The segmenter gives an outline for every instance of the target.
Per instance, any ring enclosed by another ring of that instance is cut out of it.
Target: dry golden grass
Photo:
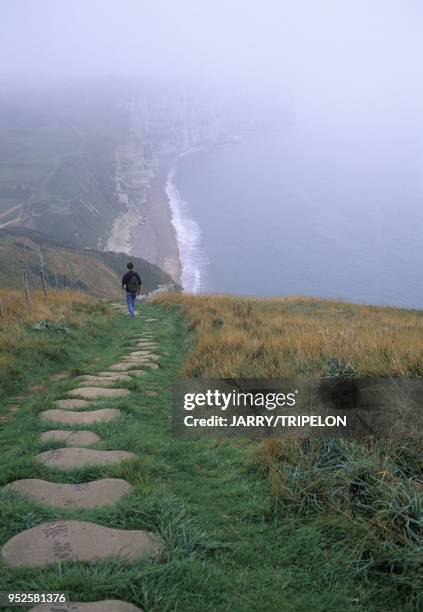
[[[421,530],[422,526],[421,463],[421,439],[372,439],[352,440],[337,438],[311,439],[293,439],[269,437],[255,445],[251,467],[266,475],[268,482],[274,520],[308,520],[309,529],[326,529],[328,544],[341,541],[346,555],[350,555],[352,571],[362,580],[377,585],[381,579],[399,593],[405,609],[413,609],[421,591]],[[367,375],[423,376],[423,312],[383,307],[355,305],[338,301],[294,297],[282,299],[244,299],[226,296],[200,296],[168,294],[157,296],[156,301],[165,307],[180,309],[193,333],[192,346],[185,363],[183,375],[190,377],[246,377],[273,378],[303,375],[315,377],[338,374],[332,367],[349,368],[349,374]]]
[[[254,299],[225,296],[196,296],[184,294],[162,294],[155,301],[166,307],[180,307],[196,337],[196,341],[185,365],[184,375],[195,377],[258,377],[275,378],[296,375],[321,376],[329,359],[333,358],[353,367],[359,375],[423,375],[423,312],[395,308],[352,304],[340,301],[295,297],[272,299]]]
[[[0,320],[0,330],[2,331],[6,328],[18,327],[24,323],[34,323],[41,320],[57,321],[71,317],[76,305],[85,304],[93,304],[95,299],[83,293],[70,290],[65,291],[55,290],[50,290],[46,297],[42,291],[31,291],[31,303],[28,302],[24,292],[11,289],[0,289],[0,298],[2,309],[2,317]]]
[[[56,341],[60,338],[64,338],[63,334],[56,335],[55,339],[49,334],[34,334],[31,330],[32,324],[45,320],[55,323],[63,323],[69,330],[82,325],[91,312],[98,312],[99,317],[111,314],[111,309],[94,298],[82,293],[71,290],[64,291],[50,290],[47,297],[40,291],[31,291],[31,303],[28,302],[24,293],[11,289],[0,289],[0,295],[2,314],[0,321],[0,391],[5,391],[6,386],[11,385],[29,370],[34,363],[42,364],[44,360],[51,360],[56,350],[59,357],[62,349]]]
[[[54,322],[75,320],[75,310],[83,305],[88,306],[95,303],[95,299],[82,293],[73,291],[58,291],[50,290],[47,297],[40,291],[32,291],[30,304],[26,298],[25,293],[10,289],[0,289],[0,298],[2,315],[0,319],[0,372],[8,372],[17,362],[17,357],[13,353],[17,346],[22,345],[26,327],[31,324],[44,320]]]

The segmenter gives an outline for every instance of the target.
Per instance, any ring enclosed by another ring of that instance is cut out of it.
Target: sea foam
[[[182,197],[175,183],[175,170],[176,164],[181,157],[194,152],[199,149],[192,149],[181,154],[175,159],[169,174],[166,186],[166,193],[169,199],[169,203],[171,211],[171,221],[175,229],[181,263],[181,283],[185,291],[192,293],[197,293],[205,290],[205,271],[208,261],[207,257],[202,247],[201,230],[198,224],[192,217],[187,203]]]

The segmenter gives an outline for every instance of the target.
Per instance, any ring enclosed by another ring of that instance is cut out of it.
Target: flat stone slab
[[[146,367],[153,369],[158,369],[159,367],[160,366],[156,363],[152,362],[146,362],[142,364],[145,368]]]
[[[86,375],[80,376],[75,379],[77,381],[81,381],[93,383],[102,383],[127,382],[131,380],[127,375],[123,374],[115,373],[111,373],[111,375],[107,377],[104,377],[96,375]]]
[[[92,406],[92,405],[89,401],[78,399],[60,399],[62,400],[57,400],[53,402],[57,408],[65,410],[70,409],[68,410],[80,409]]]
[[[56,467],[66,469],[70,469],[83,466],[111,465],[123,461],[137,458],[136,454],[127,451],[117,450],[108,450],[108,451],[77,447],[71,448],[65,447],[51,450],[40,453],[35,458],[50,467]]]
[[[147,359],[139,359],[129,360],[129,359],[122,364],[119,365],[124,365],[128,366],[124,369],[135,368],[139,366],[147,367],[152,368],[158,368],[159,366],[157,363],[150,361]],[[128,371],[129,376],[131,373],[131,371]]]
[[[29,612],[143,612],[143,610],[129,603],[117,600],[103,600],[105,601],[87,602],[88,603],[71,602],[60,604],[48,605],[50,604],[43,604],[29,610]]]
[[[39,479],[21,479],[7,485],[3,488],[12,490],[23,496],[34,500],[45,505],[64,508],[95,508],[114,503],[124,496],[130,493],[132,487],[126,480],[111,478],[107,478],[81,484],[58,484]]]
[[[160,358],[160,356],[154,353],[148,352],[146,353],[131,353],[130,355],[132,356],[146,358],[154,361],[158,361]]]
[[[121,361],[126,362],[142,363],[152,361],[159,361],[157,360],[159,359],[154,356],[126,356],[128,357],[123,357]]]
[[[137,377],[144,375],[147,373],[145,370],[138,369],[134,369],[134,370],[127,371],[130,376]]]
[[[121,384],[125,382],[130,382],[131,378],[125,375],[124,379],[116,380],[111,377],[101,377],[91,378],[87,380],[80,382],[80,388],[84,387],[88,384],[95,387],[108,388],[112,387],[114,384],[119,383]]]
[[[125,372],[124,373],[120,373],[115,371],[103,371],[97,373],[97,376],[106,380],[108,380],[110,378],[117,376],[127,376],[130,374]]]
[[[130,368],[136,367],[137,364],[125,362],[120,362],[110,366],[110,370],[117,371],[124,371],[132,369]]]
[[[3,547],[1,552],[3,560],[12,567],[41,567],[60,562],[71,561],[95,561],[102,560],[112,557],[120,557],[131,560],[142,559],[152,556],[156,556],[162,549],[162,545],[152,533],[141,530],[129,530],[113,529],[90,522],[80,521],[58,521],[42,524],[24,531],[11,538]]]
[[[67,445],[72,446],[84,446],[96,443],[100,441],[100,437],[93,432],[87,431],[77,431],[55,430],[52,430],[42,433],[41,438],[43,442],[54,440],[58,440],[62,442],[66,442]]]
[[[113,409],[99,409],[99,410],[80,412],[61,410],[50,410],[44,411],[39,414],[40,418],[46,420],[70,425],[79,424],[89,424],[99,422],[109,421],[119,417],[121,414],[119,410]]]
[[[144,346],[136,345],[136,346],[132,348],[137,349],[141,349],[144,351],[157,351],[159,347],[157,346]]]
[[[85,399],[94,399],[107,397],[110,398],[126,397],[126,396],[130,395],[130,391],[126,389],[107,389],[92,387],[82,387],[80,388],[74,389],[68,392],[69,395],[73,397],[81,397]]]

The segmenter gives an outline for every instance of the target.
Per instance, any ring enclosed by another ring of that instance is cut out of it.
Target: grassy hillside
[[[30,305],[26,302],[24,293],[0,289],[0,297],[2,308],[2,317],[0,321],[0,399],[10,390],[18,391],[26,378],[55,367],[66,360],[67,354],[66,347],[72,334],[86,323],[87,319],[95,313],[99,324],[104,324],[111,315],[110,309],[106,304],[80,292],[51,290],[47,299],[41,290],[32,292]],[[51,332],[36,331],[32,329],[32,325],[45,320],[58,326],[57,331],[53,329]]]
[[[184,366],[186,376],[221,377],[225,376],[278,378],[296,375],[318,376],[341,373],[346,367],[361,376],[373,375],[423,376],[423,311],[352,304],[339,301],[294,297],[275,299],[243,299],[226,296],[163,295],[157,302],[167,307],[176,307],[186,316],[190,327],[196,334],[196,343]]]
[[[49,315],[69,326],[69,333],[33,332],[18,313],[5,323],[7,329],[17,325],[21,334],[18,347],[11,342],[8,353],[16,357],[23,376],[18,384],[13,373],[3,394],[19,393],[22,400],[13,420],[1,424],[2,466],[1,485],[19,478],[41,478],[61,483],[82,483],[105,477],[124,478],[134,486],[132,493],[112,506],[88,510],[51,508],[8,491],[1,490],[0,546],[19,531],[56,519],[80,519],[122,529],[148,529],[161,536],[167,551],[157,562],[108,559],[92,563],[64,562],[44,568],[13,568],[0,561],[0,590],[44,590],[69,591],[74,601],[90,601],[117,597],[150,611],[268,612],[401,612],[421,609],[421,491],[416,483],[421,472],[421,452],[416,442],[324,440],[313,443],[203,439],[195,441],[171,437],[171,391],[183,368],[189,372],[192,361],[212,376],[219,367],[217,359],[207,362],[207,352],[197,353],[206,332],[212,357],[223,342],[221,351],[235,358],[243,335],[247,343],[249,308],[243,310],[244,299],[167,296],[141,306],[142,316],[128,323],[128,317],[110,312],[107,306],[71,292],[75,301],[64,309],[58,304]],[[38,452],[61,446],[61,441],[41,442],[40,434],[53,426],[39,419],[39,414],[77,385],[76,376],[103,371],[134,347],[134,334],[148,331],[159,345],[160,367],[127,384],[132,396],[98,401],[98,406],[118,408],[123,413],[116,421],[89,426],[101,439],[96,449],[127,449],[139,455],[133,463],[63,470],[47,468],[34,459]],[[265,313],[262,320],[267,323],[278,314],[278,304],[263,301],[250,307]],[[225,336],[236,323],[245,332],[235,334],[239,345],[225,344]],[[319,318],[312,321],[321,323],[331,303],[320,302]],[[306,307],[306,300],[290,300],[293,310]],[[64,369],[65,377],[57,380],[51,374]],[[213,333],[220,335],[220,343],[212,344]],[[253,341],[261,332],[255,327]],[[43,386],[35,393],[32,384]],[[251,364],[257,356],[249,352]],[[38,308],[47,307],[41,298]]]
[[[101,297],[118,298],[122,296],[120,285],[122,275],[126,270],[126,264],[129,259],[127,255],[61,246],[32,230],[0,230],[0,287],[23,288],[22,281],[23,271],[27,269],[30,289],[42,288],[39,274],[41,257],[47,282],[52,287],[56,288],[56,280],[59,287],[63,287],[65,275],[67,285],[82,291],[87,291]],[[139,258],[130,258],[143,280],[142,292],[146,293],[155,289],[160,285],[172,282],[169,276],[156,266]]]
[[[375,438],[364,440],[331,439],[311,440],[285,440],[269,438],[255,445],[253,464],[258,473],[268,480],[269,518],[277,528],[284,522],[294,521],[297,525],[291,537],[295,538],[300,525],[308,525],[308,542],[303,543],[311,573],[315,560],[312,542],[319,542],[329,556],[334,555],[335,565],[324,578],[324,584],[334,584],[334,590],[345,587],[348,581],[361,590],[343,609],[388,610],[415,610],[421,605],[421,547],[423,531],[423,467],[420,438],[384,440]],[[154,302],[184,315],[193,334],[191,349],[184,363],[183,374],[190,377],[283,377],[297,374],[316,377],[342,375],[423,376],[423,312],[350,304],[341,302],[301,298],[264,300],[242,299],[225,296],[161,295]],[[367,587],[378,597],[363,606],[363,595]],[[338,610],[342,607],[328,605],[327,609]],[[342,562],[335,556],[342,551]],[[348,577],[343,576],[346,562]]]

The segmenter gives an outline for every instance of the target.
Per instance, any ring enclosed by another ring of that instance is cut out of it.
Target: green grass
[[[27,381],[48,384],[48,393],[28,397],[14,422],[4,424],[0,437],[2,456],[1,485],[19,478],[37,477],[57,482],[83,482],[102,477],[122,477],[135,485],[131,494],[113,506],[96,510],[57,510],[44,507],[9,492],[0,493],[0,544],[21,531],[51,519],[66,518],[95,521],[106,526],[130,529],[148,529],[160,534],[166,545],[166,552],[160,560],[126,563],[118,559],[95,563],[68,563],[43,569],[14,569],[0,565],[0,590],[61,590],[70,592],[73,600],[91,601],[107,598],[116,598],[131,601],[148,611],[301,611],[325,612],[407,610],[417,609],[418,603],[408,584],[402,588],[391,576],[392,568],[379,567],[370,569],[371,559],[360,556],[364,549],[371,556],[372,550],[361,527],[342,515],[313,511],[303,513],[289,503],[277,505],[261,463],[257,461],[258,444],[249,440],[221,441],[209,439],[191,441],[173,438],[170,429],[171,391],[190,346],[190,339],[185,322],[175,311],[165,311],[156,305],[142,306],[146,314],[157,317],[159,321],[146,324],[142,318],[131,321],[120,314],[108,323],[92,315],[66,339],[67,346],[59,365],[77,374],[104,370],[124,353],[123,346],[131,342],[132,330],[141,331],[148,325],[160,343],[161,367],[131,383],[132,398],[98,402],[102,406],[122,409],[122,417],[114,422],[89,427],[103,438],[95,448],[131,450],[139,455],[139,460],[111,467],[80,469],[70,472],[48,469],[34,462],[35,453],[61,445],[57,443],[40,444],[40,432],[54,428],[38,419],[37,413],[50,407],[51,401],[63,397],[73,384],[67,380],[49,384],[48,374],[56,367],[48,357],[27,376]],[[147,397],[146,390],[158,391],[158,397]]]

